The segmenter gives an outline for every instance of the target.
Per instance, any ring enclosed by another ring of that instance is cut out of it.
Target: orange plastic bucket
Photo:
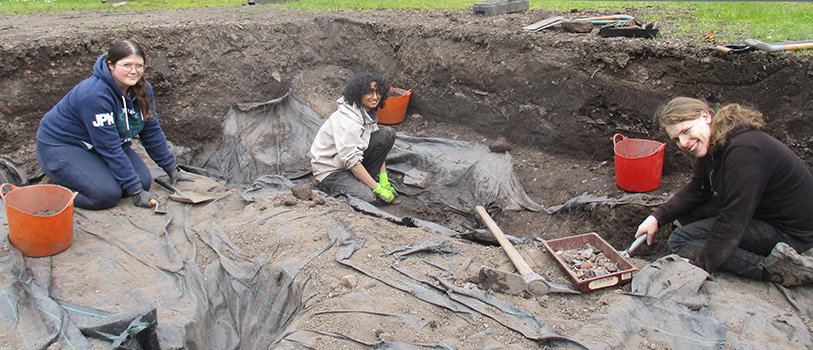
[[[0,196],[5,204],[6,213],[9,230],[9,242],[25,256],[34,257],[42,257],[54,255],[65,250],[71,245],[73,237],[73,201],[77,194],[64,187],[55,185],[33,185],[19,188],[7,183],[0,186]],[[4,194],[6,188],[10,186],[11,190]]]
[[[632,192],[646,192],[651,191],[659,187],[661,182],[665,143],[648,140],[627,138],[620,134],[613,135],[615,160],[616,183],[619,188]],[[617,140],[620,135],[621,141]]]
[[[412,90],[405,90],[397,88],[389,88],[388,97],[385,103],[385,106],[377,111],[378,123],[383,124],[397,124],[403,122],[406,112]]]

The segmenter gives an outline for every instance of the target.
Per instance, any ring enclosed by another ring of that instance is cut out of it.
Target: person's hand
[[[383,173],[379,173],[379,185],[380,185],[389,191],[394,195],[398,195],[395,189],[390,183],[388,179],[388,174],[385,172],[381,172]]]
[[[157,205],[158,198],[157,196],[148,191],[144,191],[143,189],[139,189],[139,190],[132,194],[131,197],[133,201],[135,206],[149,208],[155,207],[149,200],[155,200]]]
[[[175,185],[176,185],[178,181],[193,181],[193,179],[187,175],[180,172],[180,170],[177,165],[176,166],[166,171],[167,174],[170,180],[170,184]]]
[[[636,238],[644,234],[648,234],[647,240],[647,244],[651,245],[655,234],[658,230],[659,225],[658,221],[654,216],[650,215],[639,225],[637,231],[635,235]]]
[[[379,195],[382,200],[383,200],[387,203],[391,203],[394,199],[395,196],[392,191],[389,190],[385,188],[380,184],[377,184],[376,188],[372,190],[375,194]]]

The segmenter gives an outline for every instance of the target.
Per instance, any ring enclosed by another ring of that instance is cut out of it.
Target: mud
[[[611,137],[615,134],[665,141],[651,118],[657,106],[680,94],[703,98],[713,103],[737,102],[755,107],[766,115],[768,132],[792,147],[807,164],[813,164],[813,112],[810,107],[813,84],[813,60],[809,54],[755,52],[728,56],[716,52],[710,44],[696,44],[692,38],[676,38],[677,27],[662,22],[659,39],[602,38],[595,34],[574,34],[555,29],[534,33],[521,32],[521,27],[556,14],[541,10],[486,18],[466,11],[441,12],[389,11],[306,13],[261,6],[134,13],[1,16],[4,26],[0,35],[0,152],[22,168],[36,181],[38,170],[33,142],[39,120],[72,87],[91,73],[91,65],[115,37],[133,38],[148,51],[146,78],[154,84],[160,120],[182,163],[193,158],[197,150],[220,138],[222,118],[234,103],[268,101],[293,88],[310,103],[319,116],[329,116],[345,80],[358,71],[375,71],[390,78],[393,86],[413,90],[405,122],[392,126],[404,133],[492,143],[503,137],[510,145],[517,172],[529,196],[546,207],[558,205],[578,195],[619,196],[626,193],[615,186]],[[598,232],[617,248],[629,246],[636,226],[654,208],[650,206],[629,204],[551,215],[524,212],[494,217],[507,234],[546,239],[593,231]],[[653,198],[666,198],[685,181],[692,162],[672,145],[667,145],[662,186],[649,194]],[[444,208],[405,206],[389,210],[442,222]],[[654,247],[642,247],[639,253],[650,257],[662,253],[665,235],[658,235]],[[643,19],[656,15],[650,7],[635,7],[624,12]],[[566,17],[603,14],[584,11]]]

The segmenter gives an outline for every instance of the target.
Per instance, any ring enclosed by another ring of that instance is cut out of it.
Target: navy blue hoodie
[[[102,54],[95,63],[92,76],[82,81],[42,118],[37,134],[37,141],[51,146],[68,145],[75,145],[90,151],[94,150],[106,161],[114,176],[126,193],[131,194],[142,188],[140,179],[122,148],[129,145],[132,139],[138,136],[151,159],[163,169],[170,169],[176,165],[175,159],[167,145],[165,135],[160,127],[155,109],[151,110],[154,118],[144,121],[137,99],[133,96],[125,96],[116,83],[109,70],[106,60],[107,54]],[[153,89],[147,82],[148,93],[155,107]]]

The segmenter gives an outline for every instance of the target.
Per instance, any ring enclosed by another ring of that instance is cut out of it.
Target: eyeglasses
[[[123,68],[128,71],[131,71],[134,67],[136,71],[143,71],[145,67],[145,65],[143,64],[138,64],[125,63],[121,64],[116,64],[119,66]]]

